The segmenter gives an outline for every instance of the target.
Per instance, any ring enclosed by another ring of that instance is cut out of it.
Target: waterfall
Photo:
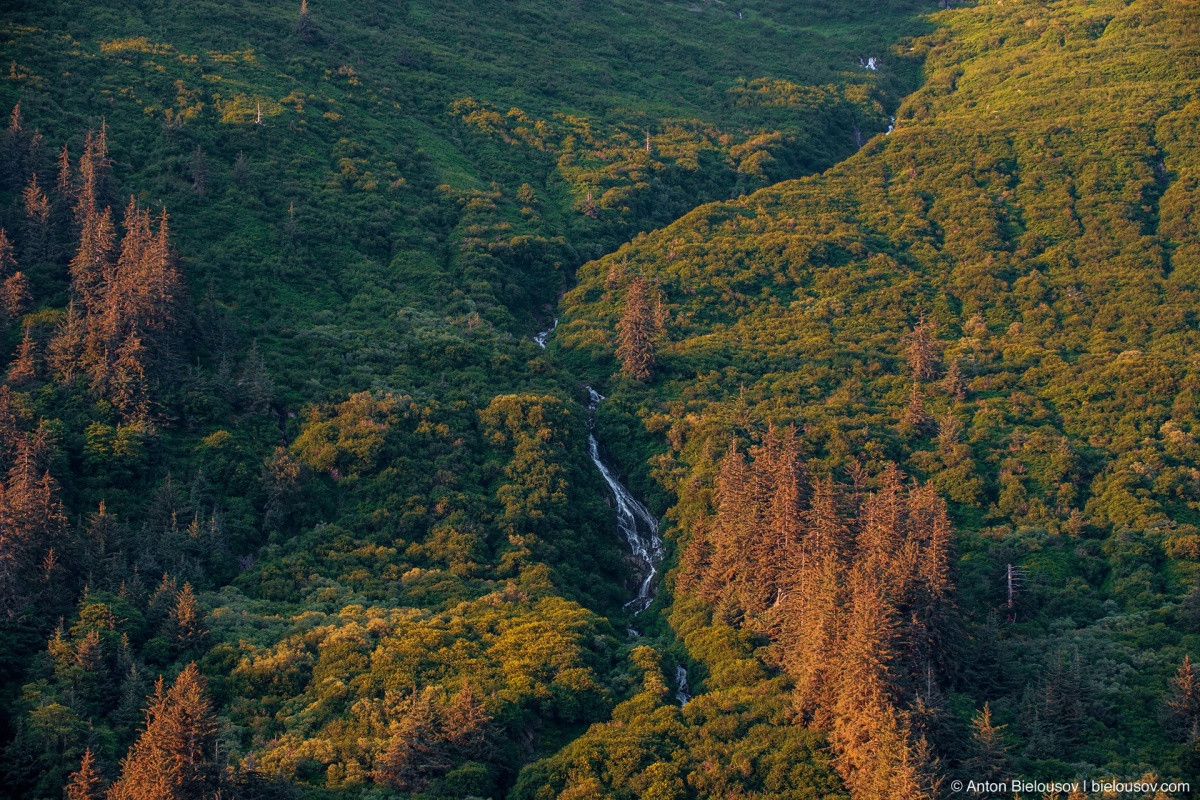
[[[688,674],[686,669],[681,665],[676,665],[676,684],[677,686],[676,697],[682,707],[686,705],[692,698],[688,681]]]
[[[601,457],[598,443],[594,430],[594,416],[597,406],[605,398],[589,386],[587,390],[589,395],[589,416],[588,451],[592,460],[608,485],[615,502],[617,525],[630,550],[634,560],[638,565],[639,584],[636,596],[625,605],[636,613],[644,611],[654,600],[654,583],[662,557],[662,541],[658,532],[658,522],[645,506],[628,491]]]
[[[537,345],[543,349],[545,349],[547,345],[548,339],[555,330],[559,320],[555,318],[551,327],[539,332],[533,336],[533,339]]]

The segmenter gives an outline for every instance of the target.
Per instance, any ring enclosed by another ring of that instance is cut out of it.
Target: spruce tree
[[[73,384],[82,371],[81,361],[86,335],[86,324],[77,304],[72,300],[68,305],[67,313],[58,328],[48,347],[48,361],[55,377],[60,383],[68,385]]]
[[[27,264],[35,264],[46,260],[49,254],[49,246],[51,207],[49,199],[38,183],[38,175],[35,173],[23,191],[22,198],[25,216],[25,224],[23,258]]]
[[[948,368],[942,382],[943,388],[948,396],[957,401],[961,401],[965,399],[967,395],[967,383],[958,359],[954,359]]]
[[[12,274],[15,270],[17,262],[14,249],[5,230],[0,227],[0,277],[6,277]]]
[[[934,325],[923,316],[908,336],[908,345],[906,353],[908,364],[913,378],[917,381],[926,381],[936,377],[938,365],[938,357],[933,337]]]
[[[989,704],[985,703],[982,709],[973,717],[971,738],[973,753],[963,764],[965,772],[974,778],[989,781],[998,781],[1004,777],[1009,763],[1004,733],[1006,726],[996,724],[993,720]]]
[[[29,309],[32,302],[32,297],[28,280],[24,272],[18,271],[3,280],[0,284],[0,304],[3,308],[4,314],[10,319],[16,319]]]
[[[123,761],[120,779],[109,788],[107,800],[213,800],[220,796],[223,782],[217,759],[217,722],[207,695],[205,680],[193,661],[186,667],[169,689],[165,689],[163,678],[159,678],[147,709],[145,728]]]
[[[72,292],[88,316],[102,312],[106,289],[111,279],[116,241],[116,233],[110,209],[88,213],[82,219],[82,227],[78,249],[69,266]]]
[[[36,344],[32,337],[30,328],[26,327],[23,339],[19,346],[15,357],[10,365],[7,378],[12,385],[19,385],[32,382],[36,376]]]
[[[92,752],[89,747],[83,754],[80,765],[79,770],[71,774],[68,784],[65,788],[66,800],[99,800],[102,796],[100,788],[101,780],[95,769],[95,760]]]
[[[1185,657],[1169,683],[1166,707],[1172,728],[1179,738],[1186,739],[1193,737],[1200,738],[1200,677],[1188,654]]]
[[[426,687],[413,693],[403,707],[399,720],[394,725],[390,742],[378,761],[374,776],[376,780],[402,792],[418,792],[426,788],[431,780],[448,770],[452,763],[446,750],[444,736],[446,730],[440,722],[434,687]]]
[[[199,608],[190,582],[185,582],[181,590],[177,593],[175,603],[169,614],[166,626],[166,633],[177,653],[188,653],[196,650],[200,647],[207,635],[203,613]]]
[[[649,298],[649,288],[647,282],[639,276],[634,278],[627,288],[624,309],[618,324],[618,345],[616,354],[626,376],[638,381],[646,381],[651,377],[656,363],[654,339],[658,332]]]
[[[913,383],[910,390],[909,402],[904,413],[902,421],[905,426],[919,432],[929,423],[929,417],[925,410],[920,384]]]
[[[244,362],[237,382],[239,405],[252,414],[265,414],[269,412],[274,398],[275,388],[268,374],[256,340],[254,340]]]
[[[29,283],[23,272],[17,270],[17,262],[14,249],[4,229],[0,229],[0,306],[5,317],[10,320],[16,319],[27,309],[31,301]]]

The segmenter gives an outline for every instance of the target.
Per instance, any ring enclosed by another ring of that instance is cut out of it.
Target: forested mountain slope
[[[565,359],[599,378],[614,369],[606,422],[628,463],[645,462],[642,484],[669,503],[678,560],[672,623],[699,662],[712,659],[714,636],[757,641],[760,667],[783,674],[792,718],[829,731],[839,770],[854,798],[931,796],[946,777],[1195,776],[1197,765],[1195,654],[1200,641],[1200,521],[1197,288],[1200,254],[1195,202],[1200,166],[1200,7],[1191,2],[1016,2],[1000,0],[936,14],[936,31],[913,45],[925,61],[925,82],[897,111],[895,129],[825,173],[705,207],[582,268],[556,336]],[[599,726],[544,766],[541,778],[560,788],[612,780],[598,768],[616,730]],[[706,685],[730,685],[719,657]]]
[[[936,12],[931,3],[717,2],[341,2],[0,2],[0,101],[14,109],[0,146],[0,297],[4,377],[0,398],[0,659],[4,787],[26,798],[252,797],[936,797],[954,777],[1192,776],[1197,770],[1200,683],[1186,656],[1200,643],[1196,324],[1200,12],[1194,2],[994,2]],[[655,605],[636,618],[626,607],[634,578],[586,444],[591,429],[669,525],[666,579]],[[546,351],[529,339],[563,315]],[[590,418],[585,383],[609,395]],[[680,676],[697,696],[680,707]]]
[[[0,330],[4,384],[0,389],[0,693],[5,791],[19,798],[80,798],[211,797],[504,796],[524,766],[556,751],[653,681],[674,639],[653,613],[630,623],[631,570],[615,532],[606,487],[587,456],[587,415],[578,379],[528,337],[548,325],[577,265],[705,203],[828,167],[886,126],[890,112],[919,81],[919,58],[894,45],[931,29],[919,4],[748,3],[362,2],[13,2],[0,2],[0,101],[13,110],[0,143]],[[748,740],[720,714],[662,745],[709,768],[731,793],[746,781],[743,754],[771,749],[762,774],[788,768],[787,791],[842,792],[819,733],[788,724],[778,699],[760,691],[756,703],[712,692],[762,732]]]

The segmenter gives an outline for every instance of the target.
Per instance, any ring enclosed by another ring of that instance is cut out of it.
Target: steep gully
[[[639,615],[652,604],[655,594],[654,583],[663,557],[662,540],[658,530],[658,521],[649,511],[620,481],[613,470],[603,459],[595,431],[595,411],[604,397],[588,385],[588,454],[610,489],[614,501],[617,526],[627,545],[636,567],[635,576],[639,580],[636,596],[625,605]],[[682,665],[676,665],[676,697],[682,706],[692,699],[687,670]],[[531,337],[543,350],[559,324],[556,317],[550,326]],[[860,60],[862,68],[874,71],[878,68],[877,59],[873,57],[866,61]],[[885,135],[890,135],[896,128],[896,116],[891,116]],[[636,629],[629,627],[626,633],[635,638],[641,635]],[[861,136],[856,128],[855,135]]]
[[[624,605],[638,615],[652,604],[655,594],[655,582],[663,556],[663,544],[658,528],[658,521],[645,505],[632,494],[602,457],[599,442],[595,433],[595,412],[604,396],[588,385],[588,454],[608,486],[614,501],[617,527],[625,541],[636,567],[635,573],[638,583],[636,596]],[[676,666],[676,697],[681,704],[686,704],[691,698],[687,670],[682,666]],[[556,318],[552,326],[536,334],[533,339],[543,350],[558,324]],[[629,627],[628,632],[632,637],[640,635],[635,629]]]

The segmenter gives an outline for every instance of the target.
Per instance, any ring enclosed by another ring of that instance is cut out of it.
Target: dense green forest
[[[607,412],[622,419],[610,438],[668,510],[678,560],[671,623],[686,643],[719,629],[753,637],[761,665],[788,677],[793,716],[825,729],[852,797],[924,797],[944,777],[1193,776],[1199,766],[1194,708],[1194,671],[1185,659],[1200,643],[1200,489],[1195,468],[1198,231],[1194,214],[1200,117],[1200,15],[1194,3],[996,3],[936,15],[937,31],[911,45],[924,56],[925,81],[899,108],[894,130],[824,174],[708,206],[581,269],[556,338],[572,366],[600,377],[617,368]],[[603,750],[605,734],[595,730],[551,762],[578,765],[576,753]],[[646,294],[661,308],[646,335],[628,333]],[[560,785],[576,785],[585,772],[559,774]]]
[[[154,0],[0,0],[0,103],[12,110],[0,145],[0,772],[14,798],[278,798],[941,798],[960,780],[1110,778],[1185,781],[1200,775],[1200,653],[1200,364],[1196,362],[1200,234],[1193,212],[1200,171],[1200,7],[1195,2],[998,0],[948,9],[908,0],[857,7],[818,0],[549,2]],[[617,534],[622,505],[592,458],[608,463],[663,521],[664,558],[650,609],[629,605],[647,571]]]

